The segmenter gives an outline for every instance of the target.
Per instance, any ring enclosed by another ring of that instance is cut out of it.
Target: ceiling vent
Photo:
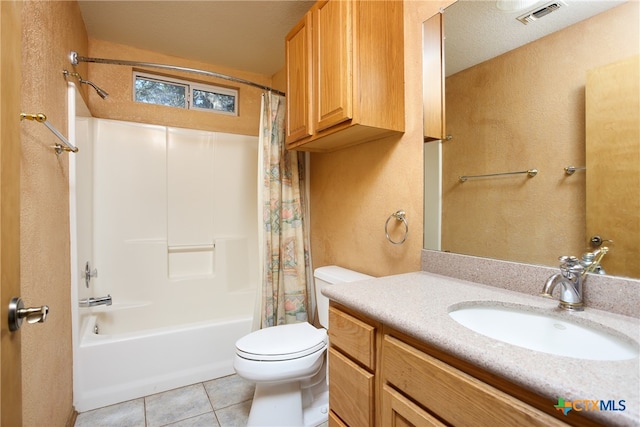
[[[536,21],[541,18],[550,14],[551,13],[556,11],[563,7],[568,6],[563,1],[557,0],[548,3],[542,6],[536,8],[516,18],[525,25]]]

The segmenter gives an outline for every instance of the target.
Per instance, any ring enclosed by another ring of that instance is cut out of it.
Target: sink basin
[[[556,355],[589,360],[625,360],[637,358],[639,354],[638,344],[606,331],[602,327],[592,326],[583,322],[579,324],[524,307],[508,307],[480,304],[468,306],[453,307],[448,314],[458,323],[478,333],[497,340],[532,350]]]

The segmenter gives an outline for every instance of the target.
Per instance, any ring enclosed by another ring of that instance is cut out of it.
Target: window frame
[[[239,97],[237,89],[228,88],[209,84],[198,83],[192,82],[189,87],[189,93],[190,109],[200,111],[205,111],[228,115],[234,116],[238,116],[238,103]],[[194,99],[194,90],[199,90],[227,96],[233,96],[235,100],[234,105],[234,111],[227,111],[219,110],[197,107],[193,101]]]
[[[132,97],[134,102],[151,105],[157,105],[195,111],[203,111],[220,114],[234,116],[238,116],[239,90],[235,88],[224,87],[211,84],[202,83],[149,73],[148,72],[133,70],[132,77]],[[185,105],[182,107],[164,104],[149,103],[136,100],[136,81],[138,78],[184,87],[185,89]],[[235,99],[233,111],[225,111],[195,106],[193,101],[194,97],[194,90],[198,90],[228,96],[233,96]]]

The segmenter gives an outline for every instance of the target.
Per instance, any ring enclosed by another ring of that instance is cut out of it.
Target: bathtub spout
[[[112,296],[108,295],[104,297],[98,297],[96,298],[90,297],[79,301],[79,306],[82,307],[92,307],[102,305],[112,305]]]

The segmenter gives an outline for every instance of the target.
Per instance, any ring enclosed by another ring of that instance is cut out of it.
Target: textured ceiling
[[[121,1],[81,0],[79,2],[89,37],[158,52],[165,54],[272,76],[284,66],[284,38],[288,32],[310,8],[315,1],[291,0],[189,0],[175,1],[153,0]],[[460,0],[445,10],[446,59],[447,75],[469,67],[624,2],[615,0],[562,0],[568,5],[533,23],[525,25],[514,18],[549,1],[543,0],[523,11],[506,13],[497,9],[494,0]]]
[[[445,42],[445,54],[446,74],[450,75],[501,54],[595,15],[625,2],[614,0],[561,0],[566,6],[526,25],[515,19],[525,13],[551,2],[548,0],[539,1],[532,6],[516,12],[505,12],[498,10],[494,1],[480,0],[460,0],[444,10]]]
[[[314,1],[293,0],[275,1],[224,0],[176,1],[148,0],[128,1],[112,1],[86,0],[79,3],[89,37],[170,55],[267,75],[272,75],[284,66],[284,39],[287,33],[310,8]]]

